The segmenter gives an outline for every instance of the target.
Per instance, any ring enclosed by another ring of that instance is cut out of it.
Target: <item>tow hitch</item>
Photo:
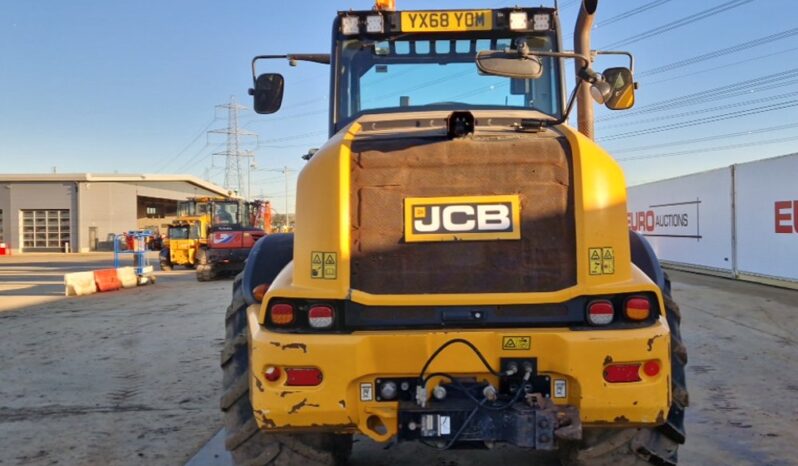
[[[455,339],[445,343],[433,353],[422,368],[415,386],[415,399],[406,396],[398,401],[398,440],[403,441],[416,440],[440,449],[448,449],[455,445],[480,444],[487,446],[500,442],[538,450],[552,450],[557,448],[557,440],[569,441],[580,440],[583,434],[577,407],[554,404],[550,398],[550,378],[537,374],[537,360],[533,358],[501,358],[499,372],[492,368],[478,349],[467,340]],[[432,361],[444,350],[455,343],[469,346],[490,373],[498,377],[498,388],[486,381],[478,381],[473,378],[458,378],[446,373],[438,372],[425,375]],[[436,386],[430,398],[427,386],[433,377],[447,381]],[[405,386],[410,389],[409,381],[396,381]]]

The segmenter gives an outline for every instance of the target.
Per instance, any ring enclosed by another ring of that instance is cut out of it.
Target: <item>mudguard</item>
[[[641,235],[631,230],[629,231],[632,262],[646,274],[666,295],[670,296],[671,292],[670,288],[670,284],[659,262],[653,249],[647,239]]]
[[[293,246],[294,236],[292,232],[287,234],[273,234],[265,236],[257,241],[251,250],[245,264],[241,286],[243,286],[243,296],[248,305],[256,302],[252,294],[253,288],[261,284],[270,283],[276,276],[293,258]]]

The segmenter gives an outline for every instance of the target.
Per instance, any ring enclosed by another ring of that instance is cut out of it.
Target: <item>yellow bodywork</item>
[[[261,304],[248,308],[251,375],[251,400],[259,427],[274,430],[310,429],[343,432],[360,431],[377,441],[387,441],[397,433],[397,402],[360,402],[360,385],[381,377],[417,377],[422,364],[445,342],[458,337],[471,341],[496,368],[501,357],[537,357],[539,374],[567,381],[567,397],[553,399],[555,403],[577,406],[585,426],[612,425],[618,426],[662,424],[670,407],[670,334],[664,315],[649,327],[619,330],[574,331],[567,328],[381,331],[357,332],[350,334],[294,334],[270,332],[262,326],[270,298],[347,299],[365,305],[482,305],[556,303],[587,295],[607,295],[635,292],[653,292],[659,297],[659,309],[665,309],[658,287],[631,263],[626,216],[626,185],[621,169],[602,149],[566,125],[557,127],[570,144],[573,158],[577,255],[577,285],[555,292],[468,294],[376,295],[350,289],[349,184],[351,143],[361,128],[355,122],[332,138],[309,162],[298,178],[296,231],[293,262],[276,277]],[[495,382],[470,350],[456,345],[446,349],[431,365],[430,370],[473,376]],[[659,361],[662,369],[658,375],[632,383],[609,384],[601,376],[608,363]],[[285,387],[285,376],[271,383],[262,376],[266,367],[272,365],[283,367],[318,367],[324,374],[323,382],[317,387]],[[338,269],[334,279],[313,280],[311,259],[314,251],[335,252]],[[504,350],[501,343],[506,336],[530,337],[529,350]]]

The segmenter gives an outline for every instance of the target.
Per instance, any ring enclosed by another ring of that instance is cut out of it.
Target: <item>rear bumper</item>
[[[450,339],[463,338],[473,343],[496,368],[500,358],[537,357],[538,374],[550,376],[552,385],[565,383],[565,393],[551,388],[553,402],[558,406],[570,405],[578,411],[583,426],[627,426],[656,425],[664,422],[670,405],[670,337],[666,322],[661,317],[653,326],[637,329],[588,331],[574,331],[564,328],[466,330],[365,332],[346,334],[289,334],[270,332],[258,323],[259,306],[253,305],[247,311],[250,332],[251,398],[256,418],[261,428],[278,431],[305,430],[343,432],[361,432],[377,441],[387,441],[398,434],[399,402],[376,402],[374,382],[381,377],[417,377],[421,368],[434,351]],[[447,372],[459,376],[471,376],[497,383],[468,348],[454,345],[447,348],[430,366],[429,372]],[[603,380],[603,369],[609,363],[642,362],[658,360],[662,370],[654,377],[643,376],[640,382],[611,384]],[[263,375],[268,366],[320,368],[324,376],[321,384],[314,387],[292,387],[286,385],[285,373],[275,382],[268,382]],[[504,336],[530,337],[531,345],[529,350],[510,350],[501,348]],[[364,386],[371,386],[371,400],[360,395]]]
[[[251,249],[252,248],[207,248],[207,261],[219,267],[242,268],[244,262],[247,258]]]

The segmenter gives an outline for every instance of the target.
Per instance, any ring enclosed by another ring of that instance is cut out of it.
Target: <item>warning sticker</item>
[[[311,253],[311,278],[318,279],[337,279],[337,253],[333,252],[321,252],[315,251]]]
[[[589,248],[589,275],[610,275],[615,273],[615,262],[614,249],[611,247],[606,247],[602,248]]]
[[[529,350],[531,347],[531,338],[528,336],[504,336],[502,342],[502,350]]]

